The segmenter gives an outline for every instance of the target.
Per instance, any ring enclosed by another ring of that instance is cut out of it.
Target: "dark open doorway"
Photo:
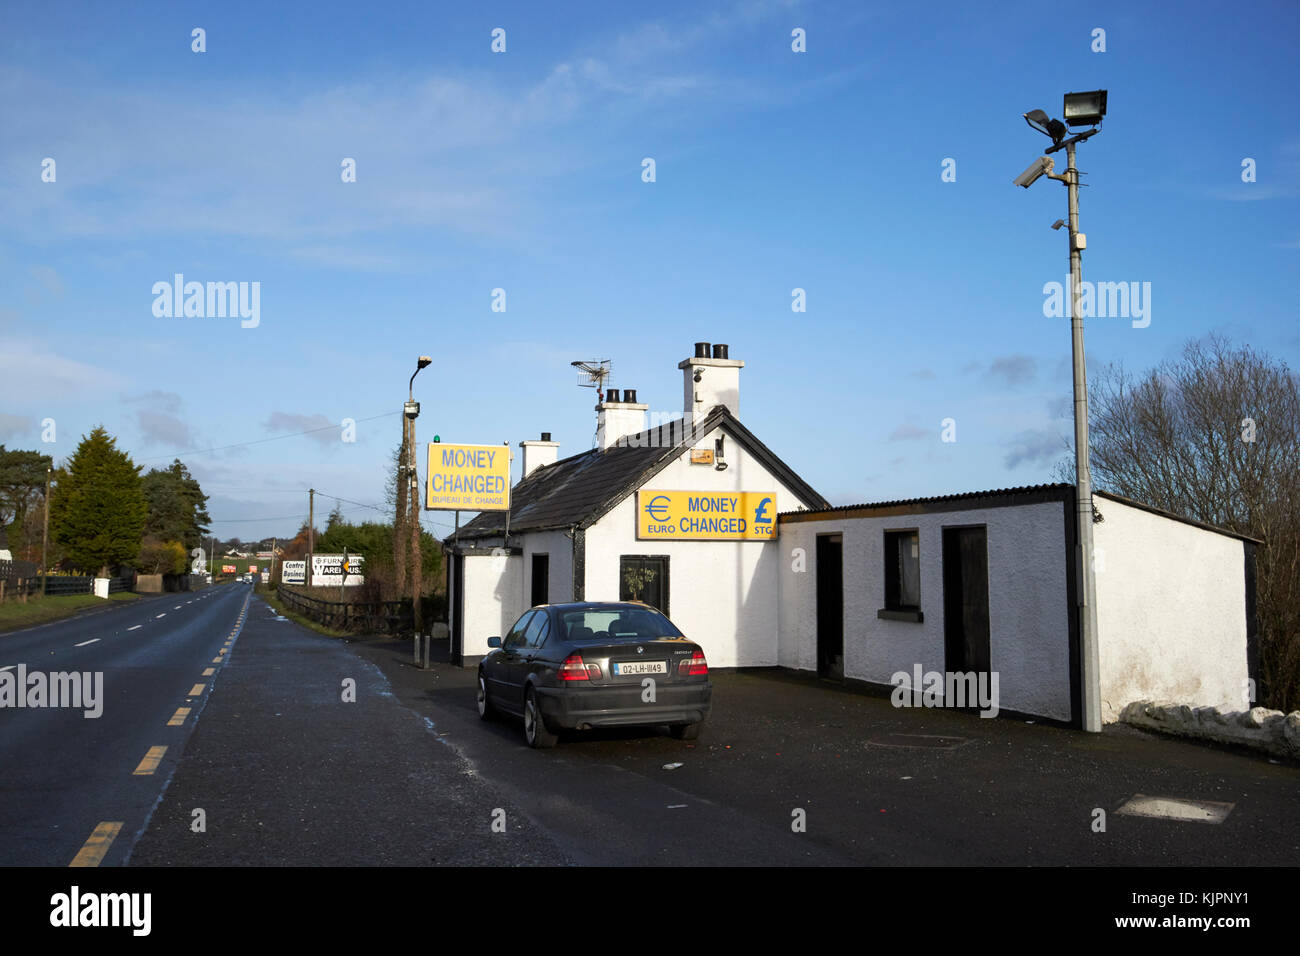
[[[842,535],[817,535],[815,552],[818,673],[820,677],[837,680],[843,680],[843,574]]]
[[[982,527],[944,528],[943,535],[944,618],[946,670],[950,672],[968,672],[987,673],[990,668],[990,627],[987,548],[987,530]]]
[[[549,554],[534,554],[532,558],[531,579],[531,607],[549,603]]]

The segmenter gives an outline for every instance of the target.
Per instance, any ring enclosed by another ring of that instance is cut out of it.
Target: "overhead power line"
[[[178,458],[183,455],[208,454],[218,451],[255,445],[337,429],[341,426],[335,424],[328,425],[295,433],[284,434],[261,439],[235,443],[206,449],[190,449],[170,454],[145,457],[135,459],[140,462],[174,458]],[[357,424],[403,414],[400,410],[355,420]]]

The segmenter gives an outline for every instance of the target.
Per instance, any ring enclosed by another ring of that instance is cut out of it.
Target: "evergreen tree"
[[[74,567],[106,575],[110,566],[131,562],[138,556],[148,511],[139,473],[140,467],[133,464],[127,454],[116,448],[115,441],[101,426],[97,426],[80,444],[65,466],[65,473],[51,502],[51,534]]]

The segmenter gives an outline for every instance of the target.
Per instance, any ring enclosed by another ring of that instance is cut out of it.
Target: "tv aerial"
[[[612,360],[604,360],[578,361],[571,362],[572,366],[578,369],[578,386],[583,387],[596,388],[599,403],[604,401],[604,385],[612,374]]]

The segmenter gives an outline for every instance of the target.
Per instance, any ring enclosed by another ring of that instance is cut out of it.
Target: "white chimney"
[[[540,441],[523,441],[519,443],[522,450],[522,473],[521,478],[526,477],[533,471],[542,466],[555,463],[558,459],[559,443],[551,441],[551,432],[542,432]]]
[[[603,450],[615,445],[622,438],[645,430],[645,418],[649,405],[636,403],[636,390],[626,389],[621,397],[618,389],[609,389],[605,400],[598,405],[597,447]]]
[[[729,345],[700,342],[695,344],[695,356],[679,363],[678,367],[684,371],[684,412],[687,421],[696,421],[709,413],[715,405],[725,405],[733,416],[739,420],[739,373],[745,362],[728,358]]]

